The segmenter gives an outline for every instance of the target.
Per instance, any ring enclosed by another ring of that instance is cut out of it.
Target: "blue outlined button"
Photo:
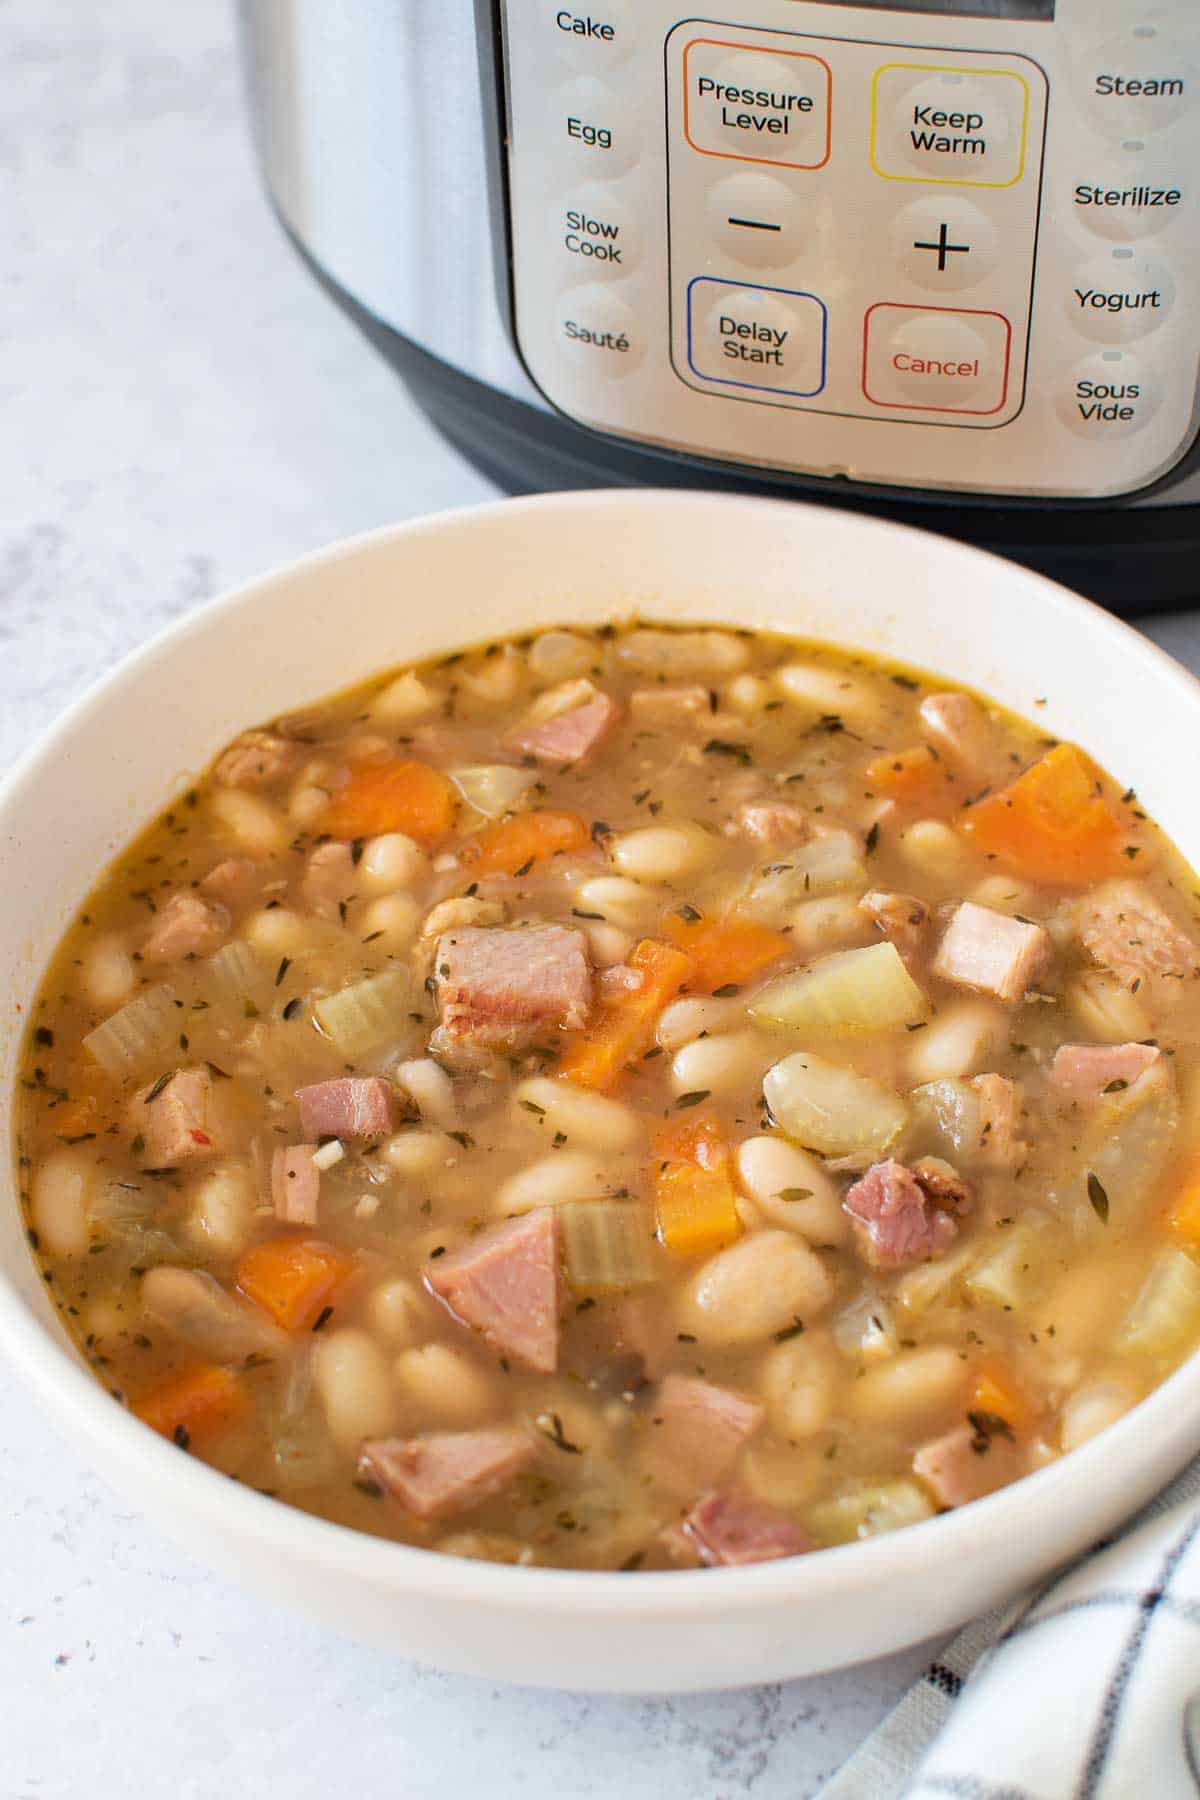
[[[703,276],[692,279],[687,290],[687,359],[692,372],[705,381],[797,397],[811,397],[823,391],[826,375],[827,310],[823,302],[813,294]]]

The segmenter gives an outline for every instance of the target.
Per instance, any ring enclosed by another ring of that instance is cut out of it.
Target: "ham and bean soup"
[[[18,1095],[30,1241],[68,1324],[103,1383],[147,1426],[236,1479],[312,1512],[388,1538],[497,1562],[618,1570],[749,1564],[887,1531],[970,1502],[1070,1451],[1126,1413],[1200,1342],[1200,932],[1195,877],[1137,804],[1078,750],[978,698],[899,667],[766,634],[629,625],[500,643],[388,676],[240,737],[107,873],[72,926],[35,1003]]]

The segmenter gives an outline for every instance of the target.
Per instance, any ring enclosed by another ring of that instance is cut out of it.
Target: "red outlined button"
[[[1012,332],[1010,321],[998,312],[880,303],[868,309],[864,324],[862,383],[864,395],[874,405],[887,408],[985,417],[1002,411],[1007,401]]]
[[[683,52],[683,131],[689,145],[703,155],[808,170],[824,167],[830,157],[832,75],[828,64],[816,55],[740,44],[735,41],[699,38],[689,41]]]

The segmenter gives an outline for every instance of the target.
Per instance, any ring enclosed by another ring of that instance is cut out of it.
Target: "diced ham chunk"
[[[437,1520],[466,1512],[501,1491],[532,1461],[536,1451],[530,1436],[515,1426],[431,1435],[407,1440],[397,1438],[370,1440],[362,1446],[362,1466],[387,1492],[419,1520]]]
[[[731,1491],[717,1491],[704,1495],[683,1521],[683,1530],[696,1547],[703,1562],[710,1566],[739,1566],[778,1559],[811,1551],[816,1544],[789,1515],[752,1497]]]
[[[220,861],[200,882],[199,887],[229,908],[246,904],[257,892],[262,878],[261,866],[249,858],[235,857]]]
[[[150,1168],[168,1168],[180,1162],[220,1154],[226,1147],[224,1121],[215,1095],[213,1078],[206,1068],[192,1067],[178,1069],[165,1083],[158,1081],[134,1097],[129,1119],[136,1139],[141,1139],[140,1159]]]
[[[309,908],[320,916],[332,919],[340,917],[342,909],[354,895],[357,885],[357,871],[351,846],[344,842],[328,842],[317,847],[309,856],[302,886],[303,897]]]
[[[1000,1170],[1010,1170],[1024,1163],[1029,1156],[1029,1144],[1020,1136],[1020,1123],[1023,1104],[1022,1090],[1015,1080],[993,1073],[988,1073],[973,1078],[969,1084],[979,1098],[979,1141],[975,1158],[981,1165]]]
[[[296,763],[300,746],[274,733],[261,730],[252,730],[245,733],[219,758],[214,771],[214,779],[222,786],[252,788],[266,785],[290,771]]]
[[[772,847],[803,844],[813,835],[812,816],[799,807],[785,801],[746,801],[737,810],[735,817],[738,831],[758,843]]]
[[[320,1173],[312,1160],[317,1148],[315,1142],[278,1147],[273,1154],[271,1175],[272,1201],[276,1218],[285,1224],[311,1226],[318,1222]]]
[[[878,929],[882,936],[892,941],[900,950],[915,951],[919,946],[929,914],[926,904],[913,896],[902,893],[876,890],[866,893],[859,902],[859,911]]]
[[[1010,1003],[1020,1000],[1049,960],[1051,945],[1049,935],[1042,927],[967,901],[958,906],[943,937],[932,971],[941,978],[991,995]]]
[[[502,741],[504,748],[544,764],[566,767],[578,766],[596,753],[613,731],[620,716],[619,704],[587,679],[570,682],[540,698],[526,719],[506,734]]]
[[[629,698],[630,714],[635,727],[685,728],[700,718],[707,719],[712,716],[711,691],[697,684],[685,686],[660,686],[636,690]]]
[[[920,704],[919,714],[927,740],[963,772],[979,771],[985,765],[990,747],[990,730],[987,718],[975,700],[965,693],[941,693],[927,696]]]
[[[1160,1059],[1160,1050],[1153,1045],[1131,1042],[1118,1045],[1062,1045],[1056,1051],[1049,1073],[1049,1084],[1056,1094],[1069,1101],[1086,1103],[1098,1102],[1108,1090],[1118,1091],[1131,1085]]]
[[[401,1110],[399,1099],[391,1085],[381,1077],[342,1077],[303,1087],[296,1091],[302,1130],[307,1138],[373,1139],[391,1133],[399,1122]]]
[[[1140,882],[1119,880],[1106,883],[1079,903],[1077,917],[1080,940],[1090,956],[1131,988],[1144,989],[1146,984],[1157,998],[1169,1005],[1176,984],[1200,976],[1200,949]]]
[[[143,959],[155,963],[167,963],[204,954],[217,948],[229,927],[229,914],[224,907],[207,902],[195,893],[181,892],[176,894],[158,914],[142,947]]]
[[[425,1265],[425,1285],[461,1324],[479,1333],[496,1356],[540,1373],[554,1373],[558,1358],[560,1295],[560,1235],[557,1214],[546,1206],[485,1231],[463,1247]]]
[[[441,1021],[430,1048],[450,1061],[470,1067],[489,1051],[521,1049],[557,1030],[578,1030],[586,1021],[591,999],[591,979],[586,940],[581,932],[556,926],[503,928],[462,927],[439,938],[434,961]]]
[[[850,1218],[859,1254],[871,1265],[878,1268],[898,1268],[922,1262],[946,1251],[957,1236],[957,1226],[945,1211],[941,1211],[910,1169],[893,1159],[873,1165],[847,1192],[842,1207]]]
[[[647,1408],[643,1458],[645,1469],[663,1486],[686,1496],[716,1485],[729,1475],[745,1443],[760,1426],[763,1414],[760,1406],[726,1389],[696,1377],[670,1373],[661,1381]]]
[[[978,1414],[978,1425],[968,1422],[917,1450],[913,1460],[913,1473],[924,1483],[939,1506],[944,1509],[958,1507],[999,1489],[1026,1472],[1024,1459],[1014,1443],[995,1428],[1000,1423]]]

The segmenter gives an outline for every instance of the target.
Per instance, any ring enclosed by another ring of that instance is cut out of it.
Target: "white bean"
[[[704,1091],[717,1094],[733,1092],[749,1084],[759,1085],[766,1067],[777,1057],[777,1049],[766,1046],[758,1033],[753,1030],[696,1039],[679,1050],[672,1061],[671,1080],[677,1094]]]
[[[558,1153],[551,1153],[526,1166],[501,1183],[494,1196],[494,1209],[501,1217],[527,1212],[539,1207],[560,1205],[571,1200],[602,1196],[611,1184],[610,1165],[589,1153],[564,1150]]]
[[[999,874],[992,874],[977,883],[967,897],[975,903],[1006,914],[1018,913],[1035,917],[1045,904],[1035,889],[1017,879]]]
[[[913,1034],[906,1048],[907,1076],[914,1086],[942,1079],[962,1079],[975,1073],[983,1066],[1007,1029],[1007,1020],[1003,1010],[984,1001],[965,1000],[948,1006],[920,1031]]]
[[[265,800],[239,789],[218,787],[209,795],[209,805],[220,824],[250,853],[257,856],[266,856],[280,852],[285,848],[291,834],[289,822]]]
[[[918,820],[901,832],[898,841],[898,848],[905,861],[926,879],[938,882],[942,891],[950,891],[966,874],[971,858],[961,840],[951,827],[938,820]]]
[[[673,632],[644,627],[630,632],[617,641],[617,653],[623,662],[640,672],[677,677],[731,674],[744,668],[750,657],[750,648],[744,640],[721,630],[697,630]]]
[[[539,636],[531,646],[528,655],[530,668],[537,682],[551,684],[581,676],[586,673],[593,659],[594,647],[585,639],[565,630],[551,630]]]
[[[867,944],[875,939],[876,934],[860,910],[858,900],[848,895],[830,895],[805,901],[792,910],[790,918],[792,942],[800,954],[816,954],[842,947]]]
[[[458,678],[464,688],[478,698],[496,704],[508,704],[514,700],[520,688],[525,671],[525,657],[513,645],[504,645],[497,653],[489,655],[473,668],[460,671]]]
[[[403,1351],[393,1365],[394,1378],[403,1405],[431,1421],[452,1426],[467,1426],[482,1421],[494,1410],[497,1400],[495,1386],[484,1371],[466,1354],[443,1343],[431,1343]]]
[[[750,674],[740,674],[727,685],[722,696],[722,704],[745,717],[754,717],[762,712],[771,699],[771,688],[766,680]]]
[[[233,1256],[244,1246],[250,1235],[258,1198],[257,1188],[251,1168],[243,1162],[230,1162],[217,1166],[202,1176],[192,1190],[185,1225],[186,1234],[199,1248],[220,1256]]]
[[[294,956],[314,947],[317,939],[313,921],[283,906],[271,909],[263,909],[250,915],[243,924],[242,933],[248,943],[269,961],[284,956]]]
[[[395,1172],[405,1178],[418,1178],[427,1177],[459,1160],[462,1154],[461,1148],[441,1130],[411,1130],[398,1133],[383,1145],[381,1154]]]
[[[287,802],[288,817],[295,824],[303,828],[313,825],[329,805],[330,795],[328,790],[312,783],[301,782],[292,789]]]
[[[423,1118],[440,1127],[451,1127],[457,1122],[458,1112],[452,1079],[442,1067],[430,1058],[419,1058],[400,1063],[393,1074],[396,1082],[415,1102]],[[404,1144],[402,1137],[390,1141],[394,1144]]]
[[[415,940],[421,923],[422,909],[416,899],[405,893],[396,892],[382,895],[370,902],[363,910],[357,922],[357,928],[362,939],[370,938],[392,951],[404,950]]]
[[[822,1450],[811,1453],[798,1452],[794,1446],[779,1448],[760,1443],[751,1443],[744,1453],[739,1467],[738,1482],[769,1505],[787,1508],[800,1508],[813,1498],[827,1476],[827,1467]]]
[[[390,723],[401,723],[427,716],[440,704],[440,696],[426,685],[414,672],[408,671],[394,679],[377,694],[370,708],[373,719]]]
[[[447,931],[475,926],[485,927],[502,923],[505,910],[500,903],[464,895],[446,899],[434,905],[424,919],[421,929],[423,938],[436,937]]]
[[[667,896],[647,889],[642,883],[620,876],[600,876],[585,881],[578,889],[579,910],[601,913],[605,921],[629,932],[637,932],[647,926],[665,904]]]
[[[580,921],[588,943],[593,964],[598,968],[606,968],[615,966],[626,961],[636,941],[636,936],[602,920]]]
[[[367,1332],[354,1328],[344,1328],[320,1337],[313,1350],[313,1377],[332,1437],[341,1450],[355,1453],[364,1439],[389,1433],[396,1420],[397,1409],[388,1362],[381,1348]]]
[[[116,936],[100,938],[93,944],[84,960],[83,981],[88,997],[100,1009],[116,1008],[131,996],[136,985],[137,973],[124,940]]]
[[[77,1257],[87,1253],[91,1238],[89,1207],[96,1179],[96,1166],[83,1152],[62,1148],[50,1154],[38,1167],[33,1178],[31,1208],[33,1222],[41,1248],[56,1256]]]
[[[876,723],[880,716],[880,703],[874,687],[867,682],[838,670],[819,664],[788,664],[776,671],[775,680],[779,689],[788,700],[813,714],[840,717],[859,725]]]
[[[544,1077],[531,1077],[519,1083],[514,1091],[515,1119],[536,1120],[538,1128],[548,1136],[563,1135],[570,1144],[584,1149],[619,1152],[630,1150],[640,1143],[643,1133],[642,1120],[634,1110],[620,1102],[572,1085],[569,1081]]]
[[[898,1353],[890,1359],[868,1370],[848,1392],[849,1409],[859,1418],[880,1424],[891,1424],[930,1415],[950,1406],[966,1383],[966,1364],[957,1352],[946,1346],[932,1346]]]
[[[760,1384],[770,1423],[780,1437],[793,1442],[812,1436],[823,1428],[833,1409],[838,1383],[839,1359],[831,1341],[824,1332],[802,1335],[773,1348],[764,1360],[760,1374]]]
[[[393,832],[374,837],[366,842],[358,865],[357,884],[359,892],[366,896],[389,893],[408,888],[423,880],[429,869],[429,860],[416,841],[401,833]]]
[[[849,1241],[850,1224],[842,1209],[840,1190],[819,1161],[780,1136],[760,1135],[743,1140],[737,1154],[737,1174],[742,1187],[771,1225],[794,1231],[815,1244],[839,1246]]]
[[[801,1239],[781,1230],[762,1230],[751,1235],[707,1261],[684,1288],[678,1310],[678,1323],[701,1343],[714,1346],[730,1346],[758,1341],[801,1321],[806,1324],[825,1307],[832,1293],[832,1281],[821,1259]]]
[[[705,1033],[713,1034],[728,1030],[745,1019],[745,1006],[742,1000],[711,997],[682,999],[669,1004],[659,1017],[656,1033],[657,1043],[667,1051],[677,1051]]]
[[[366,1317],[375,1333],[397,1349],[412,1347],[423,1336],[426,1323],[426,1305],[416,1285],[402,1278],[397,1277],[384,1280],[368,1294],[365,1304]]]
[[[1073,1450],[1116,1422],[1136,1403],[1138,1396],[1131,1384],[1119,1380],[1095,1381],[1077,1391],[1062,1407],[1059,1439],[1064,1452]]]
[[[717,847],[713,839],[697,827],[664,825],[641,828],[614,839],[611,846],[612,859],[619,872],[636,881],[658,884],[670,884],[697,873],[715,860]]]

